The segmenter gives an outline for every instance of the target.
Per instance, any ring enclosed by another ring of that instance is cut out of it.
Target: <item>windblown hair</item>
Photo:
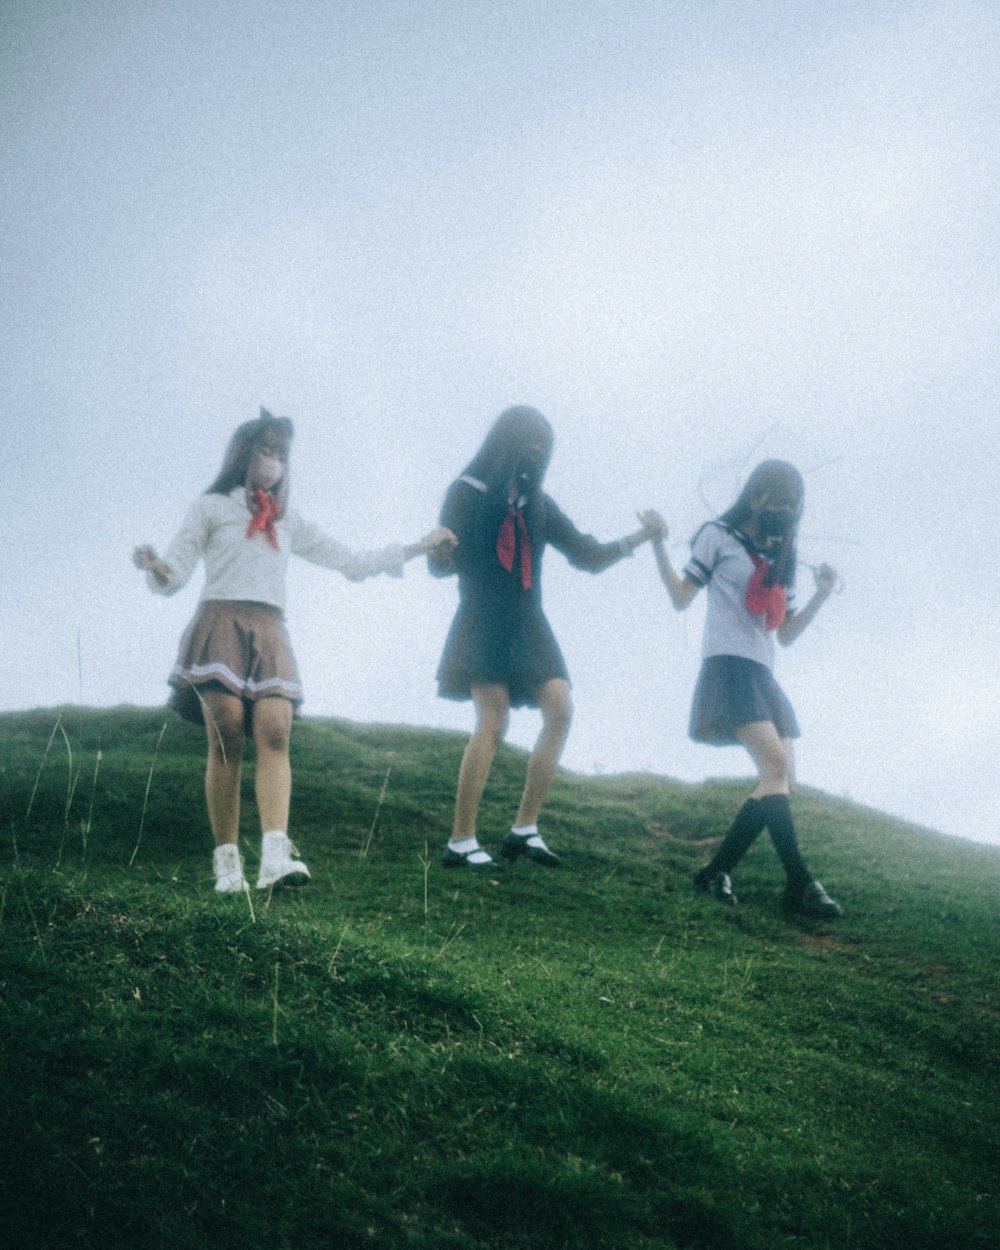
[[[286,417],[275,417],[266,409],[261,406],[259,418],[240,424],[230,439],[219,474],[205,492],[227,495],[234,489],[245,484],[254,454],[265,440],[279,442],[286,456],[286,467],[280,481],[270,492],[277,501],[283,515],[287,506],[289,479],[287,456],[294,433],[292,421]]]
[[[550,423],[538,410],[527,406],[516,406],[504,410],[494,422],[479,450],[462,472],[480,481],[487,486],[490,497],[506,508],[508,484],[518,476],[533,443],[542,443],[543,449],[534,464],[531,479],[523,489],[527,497],[526,518],[530,528],[541,498],[541,486],[553,450],[554,436]]]
[[[758,465],[749,476],[734,504],[718,518],[720,522],[739,531],[750,518],[752,504],[764,496],[771,505],[788,506],[792,509],[792,520],[787,534],[777,541],[765,581],[768,586],[779,583],[787,587],[794,583],[797,555],[797,536],[804,503],[804,482],[798,470],[788,462],[777,460],[767,460]]]

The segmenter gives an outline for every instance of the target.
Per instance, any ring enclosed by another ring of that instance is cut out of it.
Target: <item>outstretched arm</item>
[[[672,565],[665,549],[665,541],[668,535],[668,529],[659,513],[653,510],[649,510],[640,514],[639,518],[647,532],[651,535],[654,554],[661,579],[667,590],[674,607],[679,611],[684,610],[692,601],[701,587],[685,575],[678,575]]]
[[[600,572],[633,553],[635,549],[653,538],[653,531],[646,526],[617,540],[605,543],[588,534],[581,533],[550,498],[546,497],[546,521],[548,541],[565,555],[573,566],[594,573]]]
[[[776,632],[777,639],[786,646],[794,642],[814,619],[820,608],[837,585],[837,572],[829,565],[824,563],[814,570],[816,590],[812,597],[803,609],[787,617]]]
[[[147,573],[147,586],[154,592],[161,595],[172,595],[186,585],[204,552],[212,524],[212,496],[202,495],[192,504],[184,518],[180,529],[169,545],[164,558],[160,558],[152,546],[144,544],[135,548],[132,558],[136,567]]]

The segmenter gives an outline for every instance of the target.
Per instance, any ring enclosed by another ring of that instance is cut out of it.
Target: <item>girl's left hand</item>
[[[445,554],[453,550],[458,544],[457,538],[451,530],[444,526],[440,526],[433,530],[422,539],[419,545],[427,553]]]
[[[814,570],[815,585],[818,592],[825,596],[830,595],[837,586],[839,579],[837,572],[828,563],[823,563]]]

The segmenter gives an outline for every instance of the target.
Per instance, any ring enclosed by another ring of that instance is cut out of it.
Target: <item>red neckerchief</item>
[[[778,583],[768,586],[763,583],[769,568],[768,561],[762,556],[748,550],[748,554],[755,567],[746,591],[746,607],[752,614],[765,616],[765,626],[768,631],[776,629],[784,622],[787,614],[787,596],[785,587]]]
[[[247,530],[246,537],[250,539],[256,531],[264,533],[268,541],[276,550],[280,549],[275,523],[281,514],[281,508],[279,504],[268,492],[261,488],[257,488],[253,495],[254,513]]]
[[[529,590],[532,585],[532,561],[530,541],[522,509],[509,504],[507,512],[499,532],[496,550],[500,564],[509,573],[513,568],[518,535],[520,539],[520,573],[522,590]]]

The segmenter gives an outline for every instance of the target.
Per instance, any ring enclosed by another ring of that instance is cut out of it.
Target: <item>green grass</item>
[[[565,863],[553,873],[524,862],[493,880],[439,868],[463,737],[445,733],[307,719],[295,727],[293,833],[315,875],[309,890],[243,899],[213,895],[202,793],[202,735],[158,709],[65,709],[0,716],[0,1035],[5,1246],[322,1249],[370,1246],[460,1250],[548,1247],[862,1250],[973,1250],[997,1245],[998,1075],[1000,1071],[996,849],[958,842],[807,789],[794,802],[807,859],[848,913],[839,923],[789,922],[780,914],[780,869],[763,839],[737,872],[740,907],[731,913],[691,893],[689,880],[745,795],[741,781],[690,786],[659,777],[557,778],[544,826]],[[516,806],[525,756],[503,747],[483,806],[482,839],[495,848]],[[245,854],[254,869],[257,847],[249,767],[244,808]]]

